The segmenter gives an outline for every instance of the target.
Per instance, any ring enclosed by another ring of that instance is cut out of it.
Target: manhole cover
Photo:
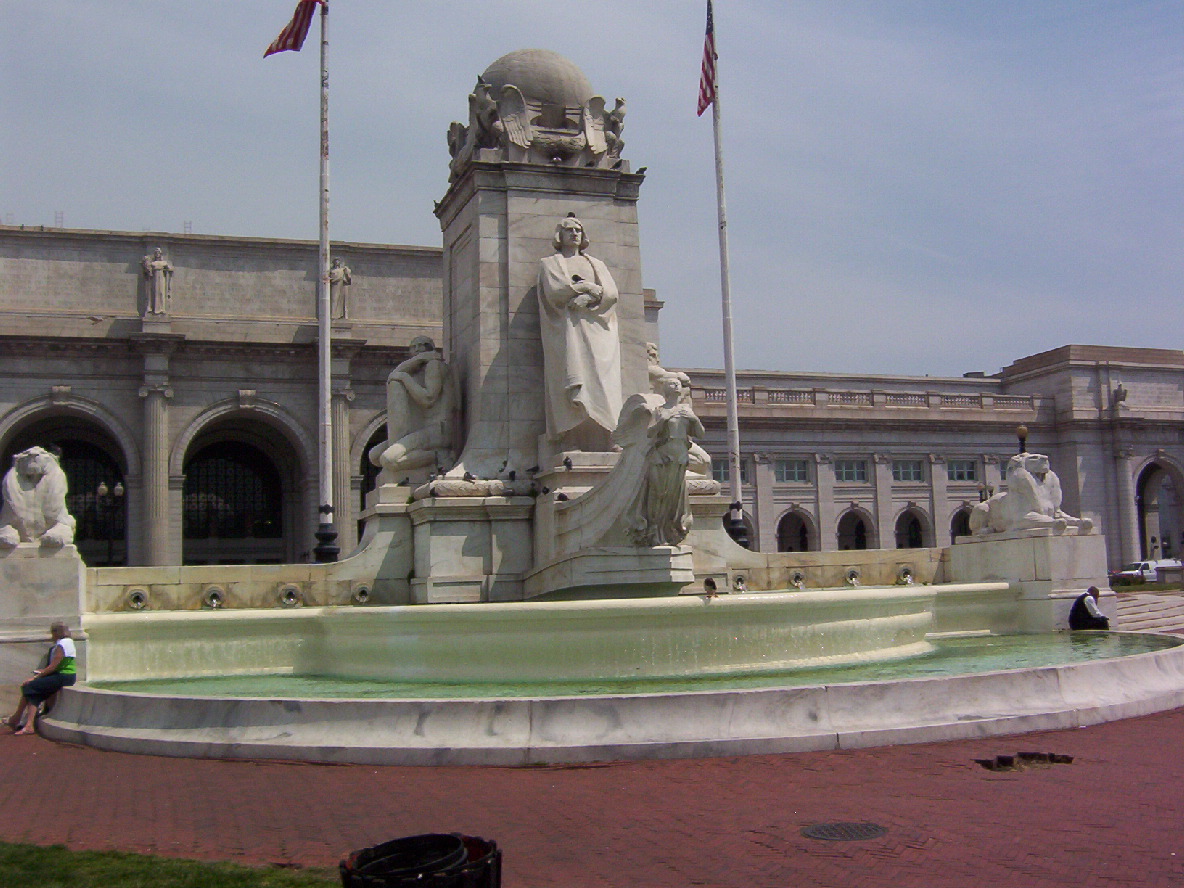
[[[837,822],[815,824],[802,828],[801,833],[804,837],[818,840],[839,841],[851,841],[872,839],[885,835],[887,831],[885,827],[872,823]]]

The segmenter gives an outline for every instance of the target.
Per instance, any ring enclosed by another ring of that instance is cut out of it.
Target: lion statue
[[[1093,525],[1090,519],[1071,516],[1061,510],[1062,492],[1058,476],[1049,467],[1049,458],[1044,454],[1022,453],[1010,458],[1006,473],[1008,490],[991,496],[988,500],[975,506],[969,518],[971,534],[980,535],[1032,528],[1050,528],[1061,534],[1069,527],[1077,527],[1079,533],[1090,533]]]
[[[13,466],[5,475],[3,481],[3,504],[0,510],[0,547],[11,548],[22,542],[38,542],[45,547],[58,548],[71,544],[74,538],[75,520],[68,512],[66,506],[67,480],[55,455],[40,447],[32,447],[13,456]]]

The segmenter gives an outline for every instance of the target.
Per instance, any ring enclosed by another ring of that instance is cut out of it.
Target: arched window
[[[961,536],[969,536],[971,532],[969,520],[970,519],[971,509],[963,507],[956,512],[953,516],[951,522],[951,539],[955,540]]]
[[[778,552],[803,552],[812,550],[812,528],[806,515],[798,511],[794,510],[785,514],[778,523],[777,534]]]
[[[921,521],[913,511],[906,511],[900,515],[896,523],[895,532],[896,548],[901,549],[921,548],[923,544],[923,529]]]
[[[840,550],[862,550],[868,548],[868,538],[867,525],[859,513],[854,511],[848,511],[842,517],[838,526],[838,546]]]
[[[281,563],[284,559],[283,485],[277,467],[262,450],[244,441],[224,440],[203,446],[186,462],[183,501],[183,562],[187,564],[220,563]]]
[[[1182,503],[1173,468],[1154,461],[1140,473],[1136,487],[1136,503],[1140,534],[1140,552],[1142,558],[1153,559],[1168,558],[1182,551],[1177,544],[1184,543],[1184,522],[1182,514]]]
[[[360,472],[362,479],[358,509],[359,514],[366,509],[366,499],[370,492],[376,488],[378,476],[382,469],[370,463],[369,452],[385,440],[387,431],[386,425],[382,424],[374,433],[365,446],[361,461]],[[359,519],[357,523],[357,534],[359,541],[363,534],[363,526],[364,522]]]

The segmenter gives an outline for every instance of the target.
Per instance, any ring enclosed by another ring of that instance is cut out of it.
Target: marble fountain
[[[50,535],[47,519],[0,518],[0,575],[11,592],[0,604],[0,668],[14,681],[40,653],[36,641],[52,619],[67,617],[79,631],[84,682],[66,691],[39,728],[47,737],[116,750],[174,755],[408,764],[512,764],[767,752],[919,741],[1081,725],[1184,705],[1184,649],[1176,640],[1116,633],[1058,634],[1072,602],[1090,584],[1106,588],[1105,542],[1097,528],[1062,512],[1054,474],[1038,454],[1018,454],[1008,468],[1008,490],[976,511],[975,533],[944,549],[769,554],[739,548],[722,528],[728,502],[711,478],[685,376],[661,368],[642,296],[636,205],[643,179],[622,156],[623,100],[610,110],[575,66],[555,53],[529,49],[504,56],[485,69],[469,99],[470,119],[449,129],[450,186],[436,209],[443,233],[447,289],[444,349],[420,336],[388,380],[387,440],[369,454],[381,471],[357,552],[336,563],[261,566],[85,568],[61,529]],[[950,649],[968,645],[986,669],[946,664]]]

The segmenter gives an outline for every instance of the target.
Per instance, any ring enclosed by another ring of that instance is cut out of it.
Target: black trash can
[[[501,853],[494,841],[458,834],[427,834],[397,839],[351,853],[339,865],[344,888],[470,888],[500,888]]]

